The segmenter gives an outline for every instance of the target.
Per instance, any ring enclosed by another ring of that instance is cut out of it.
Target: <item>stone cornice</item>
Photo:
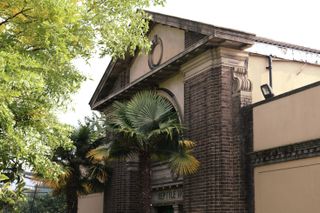
[[[205,52],[184,64],[182,65],[180,70],[185,74],[186,79],[190,78],[207,70],[211,68],[222,67],[220,66],[230,67],[237,72],[242,69],[246,69],[246,61],[248,57],[248,53],[243,51],[229,48],[220,47],[218,48],[213,48]]]
[[[220,48],[215,48],[208,50],[195,58],[182,65],[180,70],[184,73],[185,81],[199,74],[211,69],[218,67],[230,67],[230,71],[232,72],[234,81],[233,82],[233,93],[237,93],[243,91],[247,92],[251,92],[252,86],[251,82],[248,78],[247,73],[247,65],[248,53],[243,51],[228,48],[218,47]]]
[[[152,184],[152,191],[161,190],[168,189],[177,188],[181,188],[183,185],[183,181],[181,180],[176,180],[178,181],[172,182],[159,184],[155,185],[157,184]]]
[[[198,56],[191,60],[181,66],[180,71],[184,73],[185,79],[186,80],[191,78],[214,67],[214,64],[212,50],[207,50],[207,51]]]
[[[190,20],[182,18],[163,14],[149,11],[145,11],[151,15],[153,22],[173,27],[181,29],[188,31],[192,31],[206,35],[213,35],[220,38],[232,41],[236,43],[241,43],[240,48],[244,49],[249,46],[251,46],[254,42],[255,34],[245,32],[237,30],[220,27],[215,26],[208,24]]]

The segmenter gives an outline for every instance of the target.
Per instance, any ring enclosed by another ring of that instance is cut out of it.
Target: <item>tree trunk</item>
[[[150,213],[151,211],[151,163],[150,154],[145,152],[141,152],[139,155],[139,164],[140,184],[140,190],[141,194],[140,201],[141,209],[143,213]]]
[[[67,208],[67,213],[77,213],[78,203],[77,188],[75,184],[76,184],[76,180],[75,180],[72,178],[71,177],[66,188],[66,192]]]

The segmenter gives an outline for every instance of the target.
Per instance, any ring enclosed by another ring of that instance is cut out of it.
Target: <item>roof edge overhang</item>
[[[149,14],[151,17],[151,21],[156,23],[165,25],[181,29],[188,31],[191,31],[199,33],[206,35],[211,35],[217,33],[221,33],[221,34],[237,36],[239,37],[246,38],[254,37],[256,35],[255,34],[237,30],[228,28],[221,27],[196,21],[191,20],[178,17],[169,15],[166,15],[159,13],[146,10],[144,11]]]
[[[112,59],[111,60],[106,69],[101,79],[98,84],[97,88],[95,89],[94,93],[91,98],[89,102],[89,106],[93,109],[92,107],[97,99],[99,95],[99,94],[103,88],[103,87],[105,84],[107,79],[110,74],[110,72],[115,65],[116,64],[116,60]]]
[[[255,37],[255,42],[260,43],[262,43],[276,46],[280,47],[289,48],[301,51],[317,54],[320,54],[320,50],[303,46],[289,43],[281,41],[278,41],[271,39],[258,36]]]
[[[152,17],[152,21],[162,24],[190,31],[201,33],[205,35],[210,35],[214,32],[220,32],[224,34],[233,35],[237,35],[244,38],[252,36],[256,37],[254,38],[255,42],[263,43],[272,45],[280,47],[284,47],[312,53],[320,54],[320,50],[299,45],[286,42],[280,41],[275,40],[259,36],[257,36],[254,34],[239,30],[231,29],[200,22],[194,21],[187,19],[182,18],[163,14],[155,12],[144,10]]]

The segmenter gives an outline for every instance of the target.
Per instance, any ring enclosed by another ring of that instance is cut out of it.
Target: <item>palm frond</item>
[[[175,153],[174,153],[169,160],[169,166],[172,172],[178,175],[179,176],[194,174],[198,169],[200,164],[198,160],[188,151],[183,151]]]
[[[182,140],[179,140],[178,142],[180,147],[181,147],[187,150],[193,149],[195,146],[195,142],[194,142],[190,140],[185,140],[186,139]]]
[[[97,164],[96,164],[90,168],[90,173],[89,178],[91,178],[91,179],[95,178],[101,183],[105,183],[108,179],[109,175],[108,174],[108,170],[106,166],[106,165],[99,163]]]
[[[152,140],[152,138],[158,137],[162,135],[166,136],[171,140],[173,140],[175,135],[181,133],[182,127],[175,119],[174,119],[161,123],[160,122],[158,128],[153,130],[149,132],[148,136],[148,140]]]
[[[98,147],[89,151],[87,154],[87,157],[92,160],[101,161],[105,161],[109,159],[110,157],[110,145],[102,145]]]
[[[94,191],[94,187],[91,183],[87,182],[84,182],[80,184],[78,188],[77,193],[78,196],[83,195],[85,195],[93,192]]]
[[[136,129],[140,132],[146,135],[151,131],[158,128],[160,123],[166,118],[172,116],[173,106],[164,98],[160,96],[154,91],[143,91],[136,94],[127,104],[127,109],[126,113],[128,118]]]
[[[112,106],[113,108],[113,112],[110,117],[110,119],[108,123],[109,127],[110,130],[114,130],[117,132],[121,132],[134,133],[134,129],[130,120],[127,115],[126,108],[127,104],[116,101]]]
[[[115,141],[110,142],[109,144],[105,144],[98,147],[89,151],[87,155],[88,158],[93,162],[109,162],[114,160],[115,159],[123,159],[134,156],[139,148],[139,144],[136,140],[132,140],[130,137],[124,136],[120,134],[116,139],[115,137]]]
[[[141,151],[149,153],[153,158],[169,160],[169,165],[173,172],[179,175],[185,175],[194,173],[199,168],[199,162],[191,153],[192,149],[195,145],[191,140],[180,140],[182,134],[183,128],[179,121],[178,116],[170,102],[165,98],[157,94],[157,91],[143,91],[135,94],[131,100],[124,103],[116,102],[113,106],[113,111],[110,119],[109,126],[112,131],[116,133],[116,139],[113,141],[107,156],[127,157],[134,156]]]
[[[59,179],[49,179],[41,177],[42,176],[34,175],[32,177],[32,181],[33,181],[38,184],[44,185],[50,188],[54,191],[55,194],[59,194],[65,187],[69,178],[72,174],[72,171],[68,168],[64,167],[63,169],[64,169],[63,173],[57,178]]]

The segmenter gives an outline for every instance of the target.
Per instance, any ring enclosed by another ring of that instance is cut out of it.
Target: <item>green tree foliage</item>
[[[49,178],[57,178],[62,172],[58,164],[50,160],[53,156],[55,148],[71,149],[72,144],[68,136],[71,130],[68,126],[60,124],[54,114],[59,109],[64,108],[68,103],[71,94],[76,92],[84,78],[70,62],[77,57],[89,58],[93,51],[98,49],[101,55],[109,54],[114,57],[123,57],[127,52],[132,53],[136,49],[148,49],[149,43],[143,35],[148,31],[147,15],[140,9],[151,4],[162,4],[163,0],[136,0],[130,1],[112,0],[0,0],[0,7],[0,158],[0,174],[6,175],[8,179],[0,181],[0,194],[5,192],[3,185],[10,183],[22,184],[22,173],[25,168],[31,169],[35,172],[40,173]]]
[[[24,197],[20,196],[19,192],[20,193],[22,193],[24,188],[24,184],[21,180],[16,186],[16,190],[12,190],[11,182],[7,181],[9,178],[2,174],[1,176],[0,174],[0,181],[4,181],[6,182],[1,184],[0,193],[0,212],[6,212],[9,210],[16,211],[17,209],[15,205],[16,203],[23,202],[25,201]]]
[[[134,95],[130,101],[124,103],[116,102],[114,103],[112,112],[109,119],[109,129],[114,135],[113,139],[106,144],[90,151],[89,156],[99,160],[112,160],[112,158],[125,158],[137,156],[139,159],[139,171],[141,195],[141,212],[149,213],[151,201],[151,166],[152,160],[156,160],[167,161],[169,167],[175,175],[187,175],[196,172],[199,166],[198,160],[193,156],[191,152],[194,145],[192,141],[184,139],[182,133],[182,127],[179,122],[177,114],[168,100],[152,91],[143,91]]]
[[[71,136],[71,140],[74,148],[70,150],[66,150],[62,147],[57,149],[54,154],[53,161],[62,166],[65,172],[64,174],[59,176],[58,180],[38,177],[39,180],[52,189],[55,195],[63,194],[65,195],[67,204],[67,213],[76,213],[78,204],[78,195],[80,195],[103,190],[104,185],[108,178],[108,165],[106,161],[89,160],[87,157],[88,152],[93,149],[98,147],[102,142],[105,135],[105,127],[101,117],[94,116],[93,118],[89,119],[87,117],[85,124],[80,124],[78,128],[74,130]]]
[[[35,196],[31,196],[25,201],[18,203],[17,210],[17,212],[22,213],[65,213],[67,208],[66,204],[66,200],[64,195],[60,195],[56,196],[50,193],[44,195],[40,194]]]

